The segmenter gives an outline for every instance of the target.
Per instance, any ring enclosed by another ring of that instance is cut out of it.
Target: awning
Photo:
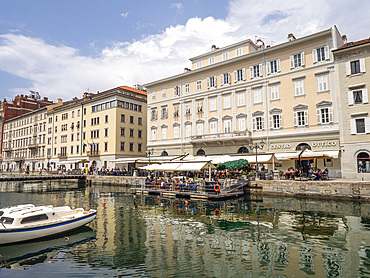
[[[140,169],[154,171],[152,170],[165,171],[174,171],[183,163],[165,163],[163,164],[151,164],[146,166],[140,167],[138,168]]]
[[[205,169],[209,169],[209,163],[207,162],[190,162],[188,163],[183,163],[175,170],[178,171],[199,171]]]
[[[214,157],[211,157],[212,161],[213,164],[217,164],[222,163],[239,160],[242,159],[246,160],[251,164],[257,163],[256,162],[256,155],[252,155],[248,154],[250,155],[245,155],[231,156],[227,155]],[[257,155],[257,162],[261,164],[269,164],[278,163],[279,161],[275,156],[274,154],[260,154],[262,155]]]
[[[174,163],[153,164],[146,166],[140,167],[138,168],[144,170],[157,171],[199,171],[203,169],[209,169],[209,162],[186,162],[182,163],[176,162]],[[214,165],[210,167],[214,168]]]
[[[84,163],[89,163],[90,161],[86,159],[76,159],[74,160],[58,161],[56,163],[61,165],[66,164]]]
[[[316,159],[333,158],[338,158],[339,156],[339,152],[338,150],[328,151],[317,151],[305,150],[301,155],[301,160],[308,160],[316,158]],[[299,155],[301,151],[297,152],[281,153],[276,153],[275,156],[280,160],[299,160]]]

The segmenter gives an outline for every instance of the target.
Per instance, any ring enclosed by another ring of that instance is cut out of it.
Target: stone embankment
[[[337,179],[338,180],[318,181],[307,181],[285,180],[255,180],[251,181],[251,186],[252,188],[257,186],[256,190],[250,190],[250,194],[256,194],[282,196],[295,197],[308,197],[317,198],[338,199],[349,200],[370,201],[370,182],[345,180]],[[88,176],[87,180],[94,184],[112,184],[128,186],[134,185],[139,186],[145,182],[145,177],[114,176]]]

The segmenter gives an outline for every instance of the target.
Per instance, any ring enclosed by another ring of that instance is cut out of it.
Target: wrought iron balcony
[[[100,155],[100,151],[87,151],[87,156],[91,157],[98,156]]]
[[[60,159],[66,159],[67,158],[67,154],[65,153],[60,153],[56,156]]]

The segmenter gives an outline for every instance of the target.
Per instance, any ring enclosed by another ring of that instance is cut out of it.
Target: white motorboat
[[[4,208],[0,209],[0,244],[6,244],[30,240],[55,235],[76,229],[87,224],[96,218],[96,210],[92,210],[86,211],[82,208],[73,209],[68,206],[57,207],[49,206],[36,206],[32,204],[28,204]]]

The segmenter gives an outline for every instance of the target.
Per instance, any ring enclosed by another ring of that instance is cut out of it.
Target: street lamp
[[[149,158],[149,166],[150,164],[150,156],[153,155],[154,151],[154,149],[153,148],[149,149],[147,148],[145,151],[147,155]]]
[[[257,144],[257,142],[253,144],[253,142],[249,142],[249,148],[252,150],[256,149],[256,173],[257,175],[258,167],[257,157],[258,155],[258,149],[262,150],[264,146],[265,143],[262,139],[259,144],[258,142]]]

